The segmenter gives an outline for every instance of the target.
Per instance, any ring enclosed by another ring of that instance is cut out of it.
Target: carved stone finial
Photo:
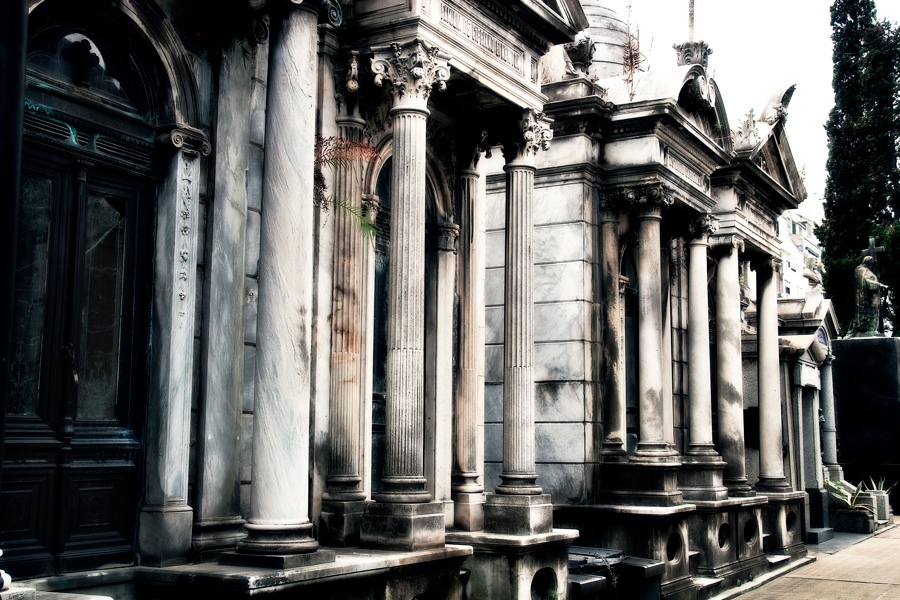
[[[518,125],[518,131],[503,145],[503,152],[508,161],[519,159],[533,160],[539,150],[548,150],[553,136],[551,126],[552,120],[545,116],[543,112],[539,112],[532,109],[525,109]]]
[[[708,68],[708,60],[713,51],[705,41],[689,41],[682,44],[676,44],[672,46],[676,50],[677,56],[677,64],[680,66],[696,64],[703,66],[704,69]]]
[[[564,44],[563,48],[567,57],[566,64],[566,72],[572,75],[579,76],[583,76],[587,75],[588,70],[592,63],[592,59],[594,51],[594,44],[588,31],[584,30],[577,34],[574,42]]]
[[[438,47],[427,47],[421,41],[417,40],[405,46],[395,43],[391,45],[389,50],[376,50],[375,55],[370,61],[376,87],[381,87],[386,79],[390,82],[394,100],[394,107],[403,106],[424,108],[433,88],[444,92],[450,72],[445,59],[441,56]]]
[[[699,215],[693,219],[689,226],[689,229],[692,235],[696,238],[704,237],[715,234],[718,230],[719,224],[719,219],[711,213],[705,213]]]
[[[757,147],[760,141],[760,137],[755,118],[754,111],[751,109],[739,123],[738,129],[734,131],[734,147],[735,151],[753,150]]]

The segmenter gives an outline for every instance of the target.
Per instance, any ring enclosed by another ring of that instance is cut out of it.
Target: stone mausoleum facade
[[[708,45],[691,39],[677,45],[670,64],[622,76],[627,27],[602,0],[227,0],[28,0],[26,10],[4,9],[19,28],[23,96],[10,95],[5,144],[18,149],[7,169],[17,188],[7,208],[2,389],[5,416],[0,493],[0,565],[20,585],[124,597],[186,597],[210,590],[222,597],[308,594],[317,598],[703,598],[803,558],[808,531],[825,529],[809,500],[823,480],[817,407],[833,405],[825,372],[836,327],[829,304],[779,308],[778,216],[806,197],[784,128],[793,87],[775,93],[764,107],[734,106],[731,117],[707,69]]]

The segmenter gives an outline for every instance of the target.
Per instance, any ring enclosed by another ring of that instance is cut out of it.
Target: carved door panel
[[[15,300],[12,312],[13,331],[2,491],[0,498],[0,541],[6,567],[16,577],[43,575],[133,561],[138,483],[138,440],[146,366],[148,239],[146,217],[149,200],[147,180],[136,174],[79,160],[72,154],[27,144],[21,179],[15,273]]]

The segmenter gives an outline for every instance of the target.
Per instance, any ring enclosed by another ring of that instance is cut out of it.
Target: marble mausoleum
[[[622,74],[629,29],[604,0],[113,0],[28,0],[24,8],[3,8],[13,31],[5,57],[21,56],[22,94],[5,98],[12,202],[6,207],[2,355],[3,448],[0,487],[0,565],[19,586],[129,598],[274,595],[369,599],[704,598],[805,558],[805,540],[827,535],[821,482],[836,465],[830,360],[837,325],[827,299],[779,301],[780,257],[777,218],[807,195],[784,128],[794,88],[760,80],[774,92],[764,106],[727,105],[708,69],[708,44],[676,32],[671,64]]]

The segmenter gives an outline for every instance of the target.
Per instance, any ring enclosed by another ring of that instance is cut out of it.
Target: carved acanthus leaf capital
[[[184,151],[204,156],[208,156],[211,151],[211,146],[206,136],[202,131],[186,126],[173,126],[157,137],[157,142],[161,147]]]
[[[674,200],[674,188],[667,184],[660,182],[655,182],[648,184],[621,188],[620,195],[622,202],[637,209],[640,214],[657,214],[664,208],[673,204]]]
[[[376,49],[375,55],[370,61],[376,87],[382,87],[386,79],[390,82],[395,107],[401,106],[424,109],[433,88],[442,91],[446,89],[446,82],[450,73],[446,58],[441,55],[438,48],[425,46],[421,41],[417,40],[405,46],[395,43],[387,49]]]
[[[532,162],[539,150],[548,150],[553,136],[551,125],[552,121],[541,112],[531,109],[525,109],[519,122],[517,132],[503,145],[503,152],[508,162],[521,159]]]
[[[705,70],[708,66],[708,60],[713,51],[705,41],[690,41],[682,44],[676,44],[672,46],[676,50],[677,56],[677,64],[680,66],[696,64],[703,66]]]
[[[689,225],[690,234],[695,238],[704,238],[714,234],[718,231],[719,223],[719,219],[714,215],[710,213],[705,213],[695,217]]]
[[[598,206],[600,213],[600,220],[606,222],[618,222],[620,213],[623,211],[622,196],[617,190],[602,190],[598,192]]]
[[[459,236],[460,230],[458,225],[449,223],[437,224],[430,227],[430,235],[428,239],[428,246],[438,250],[456,253],[457,249],[456,242]]]
[[[366,213],[366,216],[373,222],[375,221],[380,207],[380,200],[378,196],[373,194],[364,194],[362,197],[362,206]]]

